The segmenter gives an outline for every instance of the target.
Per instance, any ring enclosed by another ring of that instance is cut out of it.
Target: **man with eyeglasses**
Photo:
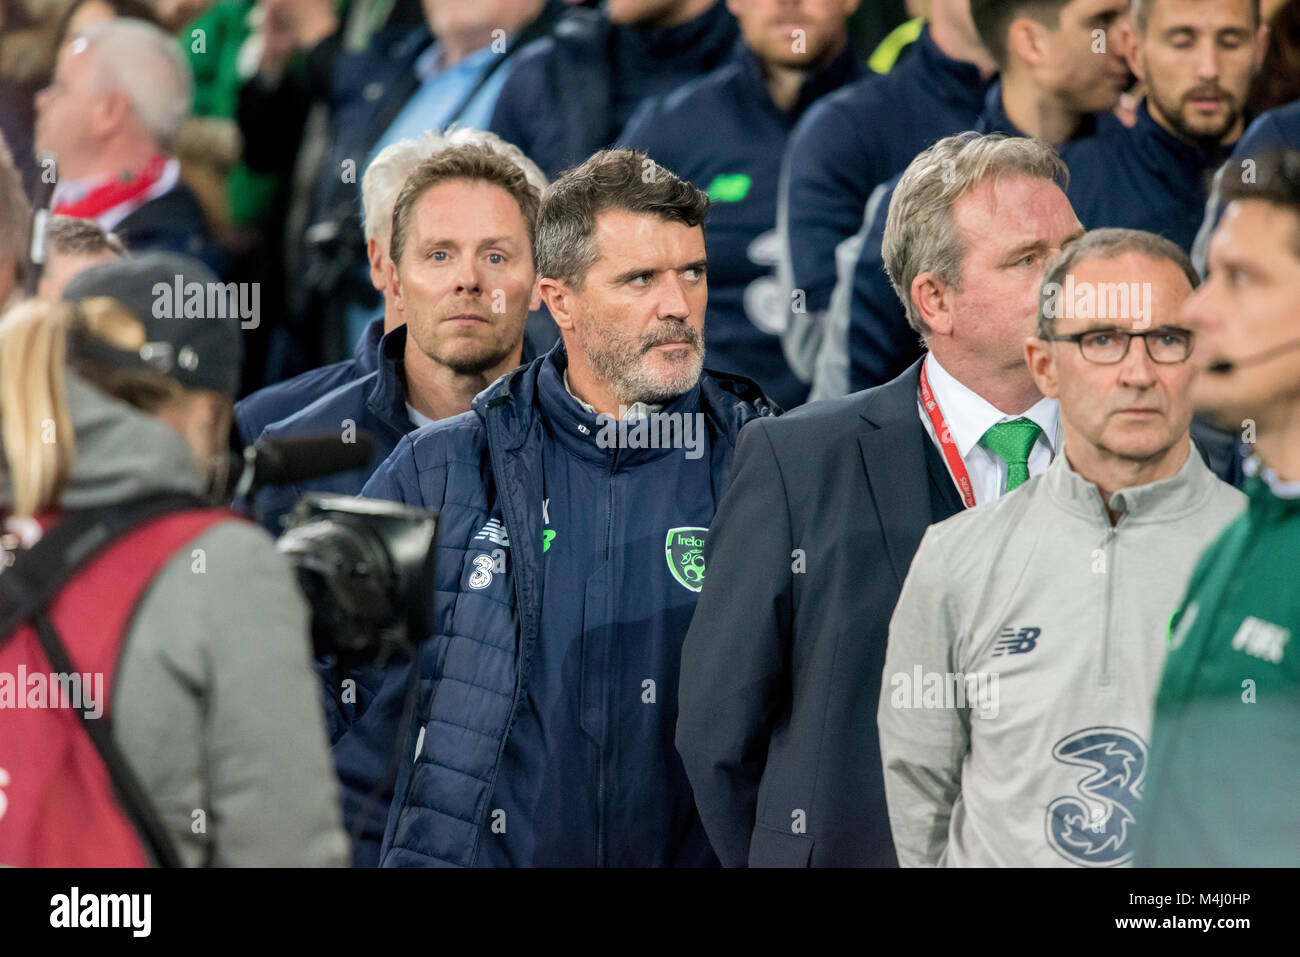
[[[1008,456],[1011,493],[929,528],[913,561],[890,625],[878,718],[891,827],[900,863],[913,866],[1115,866],[1130,863],[1135,844],[1133,824],[1147,761],[1152,707],[1166,650],[1166,624],[1199,554],[1244,507],[1244,495],[1214,476],[1193,449],[1189,435],[1194,337],[1175,317],[1199,280],[1184,252],[1165,238],[1134,230],[1100,229],[1071,244],[1047,269],[1040,289],[1037,335],[1025,341],[1025,360],[1042,395],[1058,399],[1065,447],[1043,474],[1030,479],[1021,463],[1037,432],[1032,422],[994,439]]]

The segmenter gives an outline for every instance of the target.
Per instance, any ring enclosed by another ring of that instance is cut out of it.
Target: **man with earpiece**
[[[1246,463],[1248,509],[1203,553],[1169,629],[1169,652],[1157,701],[1136,862],[1140,866],[1279,866],[1300,864],[1300,810],[1294,798],[1300,787],[1300,678],[1300,592],[1295,583],[1300,561],[1300,318],[1300,150],[1262,156],[1251,182],[1223,181],[1225,211],[1209,245],[1209,279],[1184,305],[1181,322],[1197,334],[1196,361],[1203,366],[1192,397],[1199,410],[1222,427],[1235,429],[1254,454]]]

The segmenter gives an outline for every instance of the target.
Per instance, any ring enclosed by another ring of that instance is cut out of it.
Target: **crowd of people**
[[[1300,0],[912,0],[867,11],[846,0],[21,0],[0,23],[0,865],[705,866],[1143,866],[1300,864],[1300,656],[1300,608]],[[418,644],[367,663],[313,649],[320,609],[275,541],[319,493],[397,503],[438,520]],[[344,467],[254,483],[244,462],[299,439],[354,444],[367,450]]]

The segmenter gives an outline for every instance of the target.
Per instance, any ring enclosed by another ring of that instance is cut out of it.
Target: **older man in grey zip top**
[[[1176,324],[1177,311],[1198,281],[1186,254],[1166,239],[1134,230],[1101,229],[1074,243],[1047,268],[1040,291],[1037,335],[1024,346],[1027,365],[1043,395],[1059,399],[1065,449],[1039,477],[1009,476],[1017,491],[930,527],[916,554],[891,621],[878,716],[891,830],[903,866],[1117,866],[1129,863],[1134,849],[1133,823],[1147,758],[1152,706],[1166,650],[1166,625],[1199,554],[1244,507],[1244,496],[1212,475],[1189,441],[1192,333]],[[1013,462],[1035,438],[1033,424],[1008,423],[996,438]]]

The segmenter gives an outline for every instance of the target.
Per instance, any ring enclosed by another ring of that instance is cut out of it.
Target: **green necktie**
[[[979,442],[1008,464],[1008,475],[1004,493],[1012,491],[1029,479],[1028,456],[1041,432],[1039,425],[1025,417],[1013,421],[995,424],[986,431]]]

